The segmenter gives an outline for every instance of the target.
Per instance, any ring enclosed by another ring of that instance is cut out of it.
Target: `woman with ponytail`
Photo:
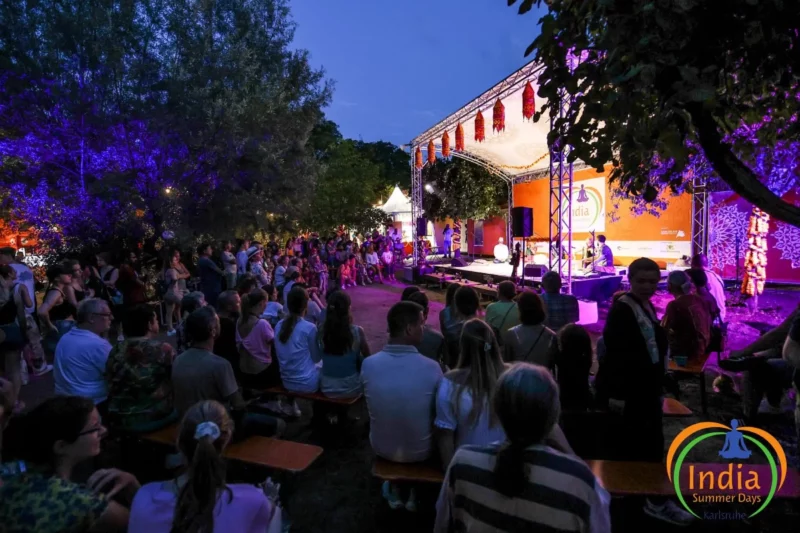
[[[319,347],[322,353],[321,392],[330,398],[350,398],[359,396],[362,392],[360,371],[363,358],[370,355],[369,347],[363,329],[353,324],[351,309],[351,298],[342,290],[334,290],[327,299],[326,316],[318,336]]]
[[[128,531],[132,533],[218,533],[230,531],[245,533],[279,532],[281,528],[281,510],[265,493],[263,489],[252,485],[226,483],[226,466],[223,453],[233,434],[234,424],[223,405],[211,400],[197,403],[186,412],[179,429],[177,446],[186,464],[186,471],[175,480],[145,484],[137,493],[132,506]]]
[[[554,530],[579,533],[610,533],[609,495],[586,464],[572,453],[557,424],[560,412],[558,387],[546,367],[518,362],[499,378],[492,399],[492,405],[506,436],[505,442],[482,446],[464,446],[457,451],[450,464],[439,496],[434,532],[441,533],[457,530],[478,533],[485,531],[525,531]]]
[[[277,379],[276,368],[272,360],[273,341],[275,336],[273,329],[269,322],[261,317],[264,313],[268,303],[268,295],[263,289],[255,289],[241,298],[241,315],[236,324],[236,343],[239,353],[239,368],[242,375],[242,383],[245,387],[264,388],[273,384]]]
[[[458,447],[469,444],[482,445],[505,440],[505,435],[490,405],[490,399],[499,377],[506,369],[502,359],[500,349],[491,326],[479,319],[470,319],[463,327],[459,345],[461,350],[454,370],[447,373],[438,388],[436,400],[436,416],[434,424],[437,429],[439,450],[443,464],[448,465]]]
[[[320,370],[317,365],[321,360],[317,340],[317,327],[304,318],[308,307],[309,296],[303,287],[293,287],[286,296],[288,312],[288,316],[279,322],[276,327],[277,335],[275,346],[283,386],[291,392],[312,393],[319,391]]]
[[[685,271],[675,270],[668,275],[668,289],[675,299],[667,304],[666,311],[661,324],[667,331],[671,356],[681,365],[685,365],[688,360],[702,365],[707,357],[706,351],[710,343],[712,318],[708,305],[703,298],[694,291],[694,285]]]

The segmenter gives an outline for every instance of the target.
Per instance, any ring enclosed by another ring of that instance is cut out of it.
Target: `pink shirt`
[[[236,329],[236,339],[237,345],[242,344],[253,357],[260,362],[266,364],[271,364],[271,346],[275,336],[274,331],[269,322],[260,318],[248,335],[244,338],[240,337],[238,323]]]
[[[239,533],[263,533],[267,531],[275,509],[261,489],[251,485],[241,484],[228,484],[229,491],[221,492],[214,510],[214,533],[219,533],[235,531]],[[146,484],[139,489],[132,504],[128,529],[129,533],[168,533],[171,529],[177,497],[177,489],[174,481],[164,481]]]

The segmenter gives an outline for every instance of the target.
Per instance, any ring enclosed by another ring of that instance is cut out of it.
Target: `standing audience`
[[[198,246],[197,251],[199,257],[197,265],[197,269],[200,280],[200,291],[204,294],[206,303],[215,307],[219,293],[222,291],[222,281],[226,273],[218,267],[211,257],[212,253],[212,246],[206,242]]]
[[[708,303],[700,296],[694,293],[693,284],[685,271],[675,270],[668,275],[668,290],[675,298],[667,304],[666,311],[661,324],[666,330],[668,338],[670,356],[680,365],[685,365],[687,361],[697,364],[705,363],[707,349],[710,343],[712,316],[709,311]]]

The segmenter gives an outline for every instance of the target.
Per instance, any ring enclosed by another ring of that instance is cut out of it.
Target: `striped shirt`
[[[609,511],[610,497],[586,464],[576,457],[564,454],[544,445],[531,446],[525,452],[524,459],[529,482],[519,495],[509,499],[498,491],[493,472],[500,443],[488,446],[464,446],[459,448],[448,469],[438,500],[435,533],[489,533],[512,532],[563,533],[569,532],[590,533],[607,533],[611,531]]]

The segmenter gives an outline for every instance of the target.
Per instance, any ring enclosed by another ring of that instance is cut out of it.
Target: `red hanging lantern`
[[[433,140],[430,140],[428,146],[427,154],[428,156],[428,160],[429,164],[433,165],[435,163],[436,159],[435,146]]]
[[[456,129],[455,138],[455,150],[459,151],[463,151],[465,148],[464,133],[462,125],[459,122]]]
[[[450,158],[450,141],[449,134],[446,130],[442,137],[442,158]]]
[[[478,112],[475,119],[475,133],[474,137],[476,142],[483,142],[485,139],[485,129],[484,118],[480,110]]]
[[[535,94],[532,86],[530,82],[528,82],[523,90],[522,99],[523,104],[522,109],[523,118],[528,120],[532,119],[536,111],[535,106]]]
[[[504,106],[499,98],[494,105],[493,110],[493,132],[500,132],[505,130],[505,113]]]
[[[415,157],[415,165],[417,169],[421,169],[423,166],[423,160],[421,151],[419,147],[416,148]]]

